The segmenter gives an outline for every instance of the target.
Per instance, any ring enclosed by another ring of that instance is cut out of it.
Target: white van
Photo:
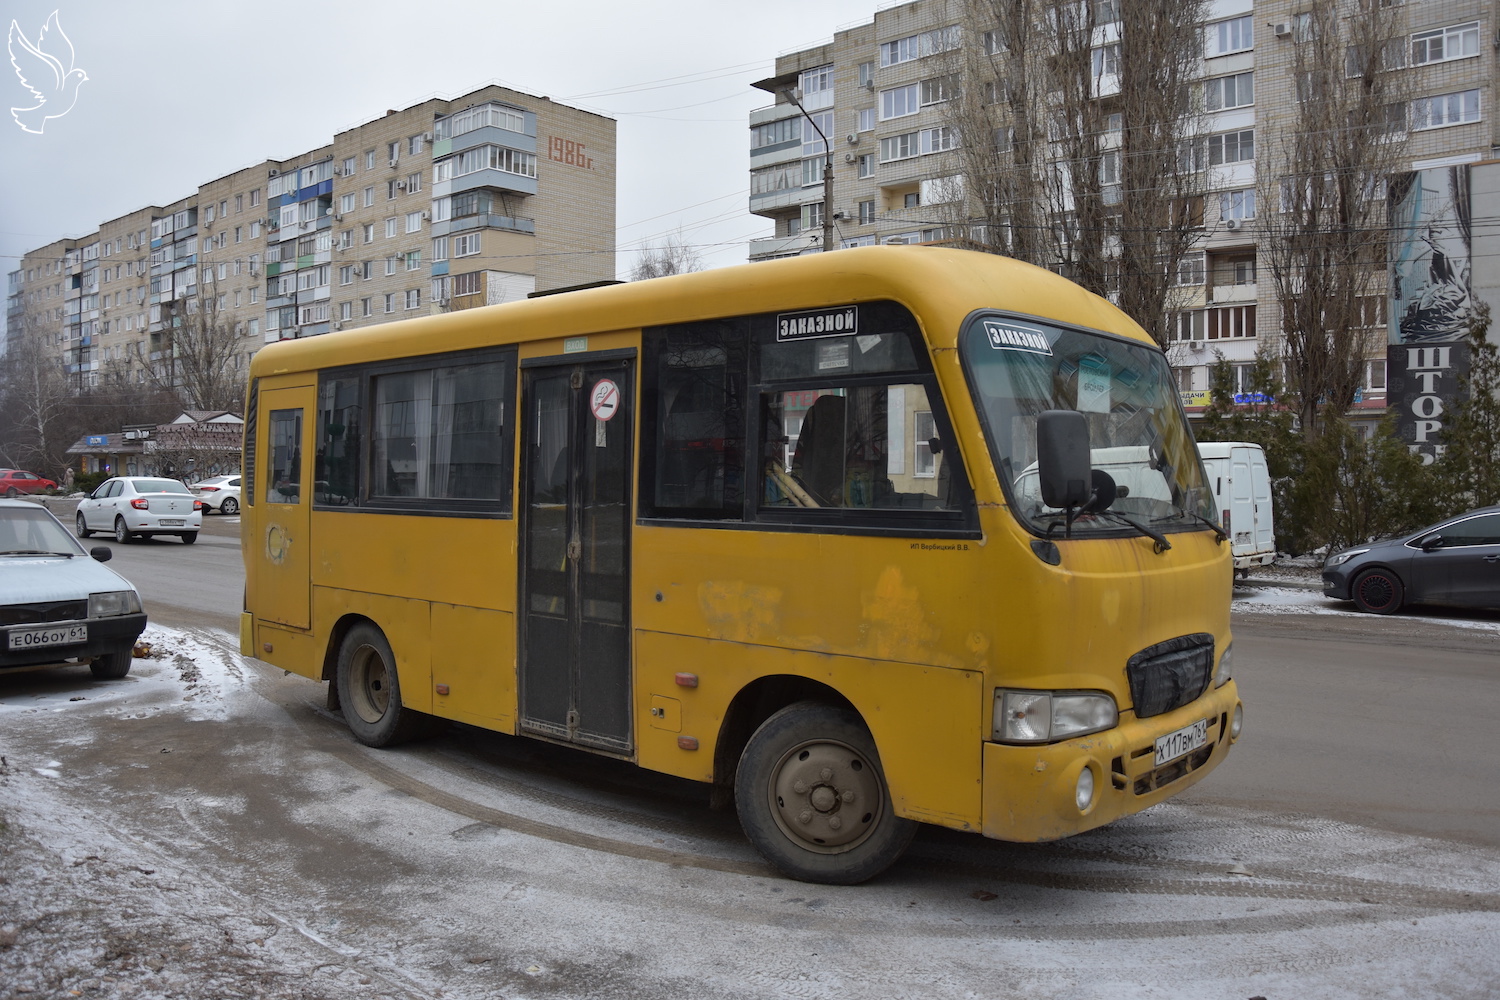
[[[1276,552],[1270,479],[1263,449],[1259,445],[1246,442],[1211,442],[1198,445],[1210,489],[1214,494],[1224,529],[1230,535],[1235,571],[1247,576],[1251,567],[1274,564]]]

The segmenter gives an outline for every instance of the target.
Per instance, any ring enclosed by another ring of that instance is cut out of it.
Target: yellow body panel
[[[698,750],[680,749],[675,733],[650,728],[650,716],[639,719],[638,762],[651,769],[701,781],[712,780],[713,748],[730,701],[745,685],[768,675],[804,677],[827,685],[843,694],[861,715],[876,740],[897,815],[961,829],[978,829],[980,820],[981,778],[980,743],[975,737],[983,696],[979,672],[891,661],[831,655],[732,641],[717,641],[637,631],[637,690],[649,698],[661,695],[681,699],[682,734],[698,738]],[[691,690],[675,686],[674,672],[691,668],[699,674],[699,686]]]
[[[517,707],[515,618],[511,613],[438,603],[431,604],[432,673],[434,692],[433,715],[514,734]]]
[[[872,731],[899,815],[1012,840],[1048,839],[1088,829],[1148,806],[1197,781],[1222,760],[1232,741],[1222,731],[1239,697],[1232,683],[1175,712],[1141,721],[1125,710],[1117,729],[1041,748],[990,743],[994,687],[1101,690],[1130,705],[1124,665],[1130,654],[1174,636],[1211,632],[1220,651],[1229,643],[1230,551],[1207,531],[1172,533],[1172,549],[1158,554],[1146,537],[1054,539],[1061,563],[1049,566],[1030,548],[1034,537],[1009,513],[959,361],[955,341],[964,320],[975,308],[996,308],[1149,342],[1143,331],[1110,304],[1045,271],[990,255],[924,248],[879,247],[613,286],[271,345],[253,359],[264,425],[269,390],[314,382],[317,369],[514,343],[521,360],[641,346],[641,327],[883,299],[903,304],[921,323],[960,449],[944,459],[963,462],[978,506],[979,538],[922,538],[636,523],[629,543],[635,758],[642,766],[699,781],[717,780],[715,749],[735,696],[761,677],[796,677],[826,685],[856,707]],[[312,625],[299,642],[265,620],[261,542],[278,508],[260,503],[243,511],[253,646],[274,636],[275,654],[255,654],[309,677],[323,677],[342,619],[365,616],[384,630],[396,655],[403,698],[412,708],[506,732],[516,732],[517,522],[513,517],[434,517],[331,510],[312,511],[307,533]],[[1200,767],[1159,789],[1136,793],[1143,757],[1155,738],[1212,714],[1212,752]],[[1095,802],[1082,814],[1072,802],[1078,771],[1098,768]],[[698,676],[697,688],[677,683],[679,672]],[[519,471],[511,484],[519,505]]]

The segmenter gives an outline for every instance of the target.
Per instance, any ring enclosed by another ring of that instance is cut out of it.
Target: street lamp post
[[[795,105],[822,140],[825,148],[825,163],[823,171],[823,204],[822,217],[823,240],[822,252],[833,250],[833,170],[830,144],[827,137],[814,119],[801,104],[801,88],[794,87],[780,91],[788,100]]]

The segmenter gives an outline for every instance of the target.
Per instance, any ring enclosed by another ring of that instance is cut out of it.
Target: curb
[[[1311,590],[1321,592],[1323,587],[1321,581],[1316,582],[1291,579],[1257,578],[1253,577],[1236,581],[1236,587],[1298,589]]]

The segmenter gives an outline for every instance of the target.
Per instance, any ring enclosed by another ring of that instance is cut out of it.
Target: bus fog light
[[[1230,726],[1230,735],[1232,739],[1237,739],[1241,733],[1243,722],[1243,708],[1242,704],[1236,704],[1233,714]]]
[[[1092,802],[1095,784],[1092,768],[1085,766],[1080,773],[1077,782],[1075,794],[1075,802],[1080,812],[1086,811]]]

